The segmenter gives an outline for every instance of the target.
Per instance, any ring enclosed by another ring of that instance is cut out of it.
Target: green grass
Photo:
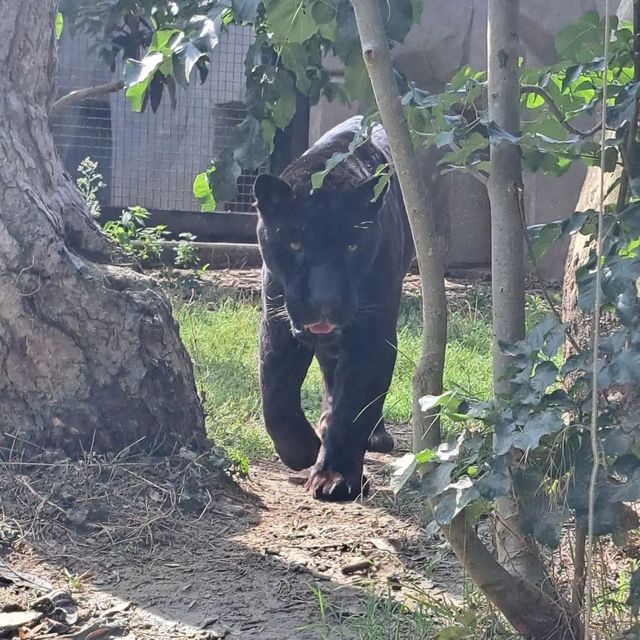
[[[260,402],[257,369],[257,335],[260,311],[254,303],[221,296],[213,305],[195,302],[177,307],[176,315],[181,327],[182,336],[194,360],[198,386],[204,395],[208,434],[233,457],[248,459],[266,456],[272,453],[272,445],[261,424]],[[491,334],[486,303],[481,300],[455,304],[450,313],[445,378],[445,388],[459,387],[474,397],[489,397],[491,390]],[[397,366],[385,406],[386,419],[393,422],[408,422],[411,417],[411,379],[420,349],[421,320],[419,302],[415,297],[403,300],[400,317]],[[303,389],[303,407],[311,421],[318,420],[321,394],[321,380],[319,368],[314,361]]]

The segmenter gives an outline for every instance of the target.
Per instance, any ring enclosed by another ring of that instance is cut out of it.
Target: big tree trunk
[[[181,444],[201,445],[205,442],[203,412],[195,388],[192,365],[180,340],[167,298],[148,279],[121,265],[126,261],[94,223],[56,155],[47,119],[56,65],[54,27],[58,0],[0,0],[0,231],[0,458],[3,449],[60,448],[71,454],[85,449],[118,451],[137,442],[136,447],[165,453]]]

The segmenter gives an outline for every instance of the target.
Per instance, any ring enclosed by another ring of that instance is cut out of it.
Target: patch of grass
[[[360,605],[346,609],[329,603],[320,589],[313,589],[318,605],[318,621],[304,628],[316,630],[319,639],[348,638],[363,640],[474,640],[481,637],[490,640],[516,640],[517,636],[507,628],[500,616],[488,606],[486,601],[478,591],[470,585],[470,590],[465,596],[465,605],[461,606],[440,598],[435,598],[428,592],[405,584],[406,590],[403,595],[388,588],[385,592],[368,588]]]
[[[222,297],[213,304],[197,302],[177,306],[176,315],[180,324],[182,336],[195,362],[197,382],[205,400],[208,433],[235,458],[244,460],[270,455],[273,451],[271,443],[261,424],[257,345],[260,310],[254,302]],[[459,387],[473,397],[489,397],[491,390],[491,330],[485,311],[469,304],[458,304],[451,309],[445,379],[446,388]],[[397,365],[385,407],[385,416],[390,422],[408,422],[411,417],[411,377],[420,352],[421,317],[418,298],[406,298],[402,304],[399,325]],[[319,418],[322,383],[318,364],[314,361],[305,382],[302,395],[303,408],[312,422]]]
[[[335,638],[356,638],[360,640],[428,640],[437,636],[432,613],[425,607],[419,606],[412,610],[395,601],[391,595],[381,596],[369,593],[363,603],[362,609],[356,612],[346,611],[326,606],[322,592],[318,590],[316,594],[318,601],[320,620],[314,627],[322,640],[329,640]]]

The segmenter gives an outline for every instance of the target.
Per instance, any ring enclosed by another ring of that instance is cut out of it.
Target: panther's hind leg
[[[307,420],[301,407],[300,390],[313,356],[313,349],[296,341],[292,335],[287,321],[280,318],[266,318],[262,320],[260,330],[260,364],[259,371],[264,421],[267,430],[282,461],[293,470],[302,470],[315,464],[320,444],[320,440]]]

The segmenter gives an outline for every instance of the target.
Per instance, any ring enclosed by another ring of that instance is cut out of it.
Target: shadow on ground
[[[205,458],[179,457],[157,461],[87,459],[81,463],[55,462],[32,466],[0,464],[0,611],[29,606],[39,593],[38,589],[1,585],[8,568],[47,579],[54,588],[70,589],[80,608],[79,628],[124,601],[133,603],[127,611],[118,613],[122,632],[133,638],[255,638],[275,640],[352,637],[340,631],[340,619],[360,613],[366,592],[372,589],[406,602],[419,592],[425,598],[458,600],[462,586],[461,571],[439,541],[426,537],[418,499],[404,498],[398,501],[388,490],[387,456],[371,456],[367,464],[373,480],[372,497],[361,503],[335,505],[314,501],[300,484],[300,476],[292,476],[278,461],[253,462],[249,478],[237,484],[222,479]],[[371,568],[348,573],[349,565],[367,559]],[[45,624],[30,637],[35,639],[49,631]]]

